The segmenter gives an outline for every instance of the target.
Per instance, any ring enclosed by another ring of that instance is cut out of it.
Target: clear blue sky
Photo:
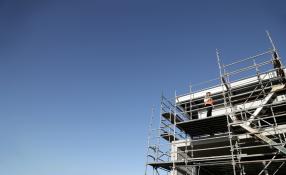
[[[266,29],[270,31],[282,57],[286,58],[286,2],[282,0],[225,1],[157,0],[128,1],[122,0],[105,0],[99,1],[29,0],[1,0],[0,5],[0,127],[0,175],[131,175],[144,173],[145,153],[147,129],[151,106],[158,105],[162,89],[168,95],[173,94],[175,89],[181,92],[187,92],[189,82],[198,82],[219,76],[215,54],[215,48],[221,49],[223,61],[229,62],[241,57],[245,57],[270,48],[265,32]]]

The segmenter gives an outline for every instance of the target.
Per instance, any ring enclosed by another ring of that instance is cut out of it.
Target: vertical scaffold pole
[[[148,129],[147,144],[146,156],[145,175],[147,175],[148,167],[148,158],[150,153],[149,149],[150,151],[150,144],[151,140],[150,142],[152,136],[153,130],[154,113],[154,106],[152,106],[150,119]]]
[[[283,73],[279,75],[282,76],[282,83],[284,84],[286,83],[285,76],[285,70],[284,72],[285,67],[279,54],[276,48],[269,32],[270,31],[266,31],[268,38],[272,46],[273,52],[274,52],[273,55],[273,61],[275,60],[274,57],[274,53],[275,53],[277,57],[279,62],[280,62],[279,70],[277,70],[278,68],[277,69],[274,65],[274,67],[276,70],[277,74],[277,77],[279,73],[277,73],[281,71]],[[274,62],[272,63],[274,64]]]
[[[190,117],[191,121],[193,119],[192,112],[192,84],[190,83],[189,87],[190,101],[189,100],[190,105],[189,109]]]
[[[224,104],[226,112],[227,118],[228,132],[229,136],[230,148],[231,146],[230,150],[232,158],[233,174],[234,175],[236,175],[236,163],[234,157],[234,149],[232,141],[232,137],[233,137],[231,132],[230,125],[230,121],[227,109],[228,108],[227,103],[227,101],[225,91],[226,87],[224,87],[224,83],[222,79],[224,78],[224,76],[222,72],[222,65],[219,52],[217,48],[216,50],[216,54],[218,66],[219,68],[220,78],[222,89],[224,100]]]
[[[279,54],[276,48],[272,38],[269,31],[266,30],[267,35],[270,42],[272,46],[273,51],[277,54],[278,58],[279,59],[282,66],[283,68],[284,66],[280,56],[279,55]]]
[[[171,143],[172,151],[171,149],[172,153],[171,151],[172,159],[172,175],[175,175],[176,167],[175,160],[177,156],[176,153],[177,155],[177,149],[175,149],[175,144],[174,146],[172,141],[169,143]],[[173,113],[174,111],[174,117],[173,132],[173,137],[175,140],[176,134],[176,122],[177,118],[175,117],[177,117],[176,106],[176,89],[174,95],[175,95],[174,100],[175,101],[174,108]]]
[[[161,98],[160,109],[160,113],[159,126],[157,132],[157,136],[156,151],[156,158],[155,156],[156,160],[154,161],[158,162],[159,160],[159,156],[160,146],[161,142],[160,144],[161,129],[162,121],[162,116],[163,110],[162,112],[163,108],[163,100],[164,98],[163,93],[162,91]]]
[[[192,85],[190,82],[190,119],[193,120],[193,115],[192,114],[193,112],[192,109],[193,111],[192,106]],[[189,141],[190,145],[189,145],[191,149],[191,158],[195,157],[194,156],[194,152],[193,149],[194,149],[192,141],[192,138],[190,134],[189,136]]]
[[[276,53],[276,48],[270,34],[268,30],[266,30],[267,35],[270,42],[272,46],[274,52],[275,51]]]

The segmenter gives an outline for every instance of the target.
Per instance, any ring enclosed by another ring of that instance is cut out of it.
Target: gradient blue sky
[[[202,0],[198,1],[144,0],[140,1],[134,0],[75,1],[53,0],[42,1],[38,0],[1,0],[0,5],[0,126],[0,175],[131,175],[144,173],[145,151],[148,121],[152,104],[158,106],[162,89],[167,95],[172,95],[176,89],[180,92],[187,92],[189,84],[217,77],[218,73],[215,54],[216,47],[221,50],[223,62],[230,62],[241,57],[245,57],[270,48],[265,32],[266,28],[270,31],[282,57],[286,58],[286,1],[254,0],[231,1],[227,0],[210,1]]]

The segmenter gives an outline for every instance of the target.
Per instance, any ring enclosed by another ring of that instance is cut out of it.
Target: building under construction
[[[232,63],[224,64],[221,60],[219,50],[216,53],[220,77],[202,83],[190,85],[190,91],[184,95],[176,94],[174,98],[167,98],[162,95],[160,106],[160,118],[156,117],[152,114],[149,130],[148,141],[146,170],[145,175],[220,175],[262,175],[281,175],[286,173],[286,150],[285,146],[286,142],[285,134],[286,130],[286,103],[285,68],[282,63],[281,58],[268,32],[267,32],[271,48],[263,52],[250,57],[238,60]],[[207,92],[211,92],[211,97],[214,101],[213,106],[212,115],[207,117],[204,99]],[[154,128],[154,121],[159,121],[160,124],[158,128]]]

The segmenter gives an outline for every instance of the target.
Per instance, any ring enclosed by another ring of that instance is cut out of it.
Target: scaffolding
[[[160,174],[175,175],[248,175],[259,174],[272,175],[285,174],[286,170],[285,161],[286,163],[286,138],[285,134],[286,130],[286,90],[285,69],[277,50],[268,32],[267,35],[272,47],[266,51],[247,58],[241,59],[232,63],[224,64],[221,59],[220,53],[217,49],[216,54],[220,77],[202,83],[190,85],[190,90],[187,94],[179,95],[175,94],[175,98],[167,98],[162,95],[161,97],[159,121],[152,115],[149,130],[147,150],[147,158],[145,174],[162,175]],[[211,92],[211,96],[214,101],[212,116],[206,117],[206,108],[204,104],[204,99],[206,92]],[[153,122],[159,122],[159,128],[154,128]]]

